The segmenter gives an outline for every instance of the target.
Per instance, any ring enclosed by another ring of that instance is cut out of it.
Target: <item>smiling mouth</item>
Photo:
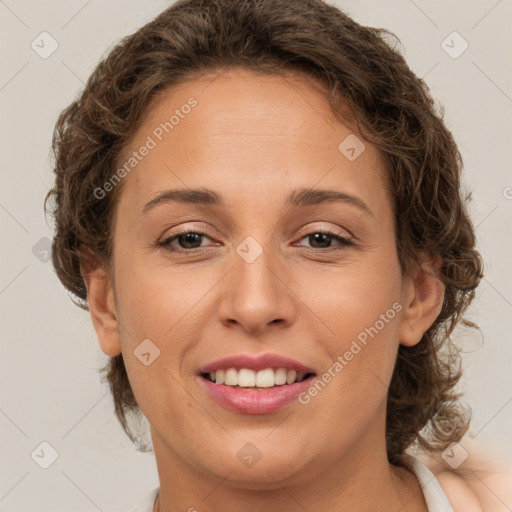
[[[314,373],[309,373],[299,372],[285,368],[269,368],[258,371],[245,368],[237,369],[233,368],[220,369],[214,372],[200,373],[201,377],[215,384],[240,389],[260,390],[285,386],[289,386],[303,381],[317,375]]]
[[[263,414],[270,414],[278,411],[285,407],[294,403],[299,395],[311,386],[317,375],[301,364],[297,370],[288,367],[261,367],[255,370],[242,367],[237,368],[232,366],[218,367],[212,372],[212,366],[197,374],[206,393],[221,406],[236,413],[252,415]],[[298,372],[299,369],[307,371]]]

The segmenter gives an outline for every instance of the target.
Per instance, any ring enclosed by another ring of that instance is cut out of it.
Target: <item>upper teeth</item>
[[[250,369],[242,368],[239,370],[233,368],[223,370],[219,370],[210,373],[211,380],[217,384],[222,384],[231,386],[268,388],[277,385],[291,384],[295,382],[300,382],[306,374],[302,372],[298,372],[284,368],[275,369],[271,368],[264,369],[257,372]]]

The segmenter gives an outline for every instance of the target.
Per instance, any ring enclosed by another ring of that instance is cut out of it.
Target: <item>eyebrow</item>
[[[360,198],[340,191],[325,189],[300,188],[292,191],[286,199],[285,206],[295,208],[334,202],[342,202],[356,207],[371,217],[376,218],[371,210]],[[173,202],[184,204],[191,204],[209,206],[219,208],[224,208],[226,204],[221,195],[210,189],[206,188],[200,188],[198,189],[172,189],[161,192],[144,206],[142,213],[145,213],[159,204]]]

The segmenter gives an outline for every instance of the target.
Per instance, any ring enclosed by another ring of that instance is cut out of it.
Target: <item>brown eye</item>
[[[202,248],[201,239],[203,237],[209,238],[206,233],[195,231],[184,231],[166,239],[158,243],[158,245],[167,249],[182,252],[192,252],[196,249]],[[178,245],[172,245],[175,240]]]
[[[333,232],[327,231],[315,231],[303,237],[302,239],[309,239],[311,246],[311,248],[316,250],[329,249],[340,249],[344,247],[354,245],[352,241]],[[338,242],[338,247],[332,247],[331,240]]]

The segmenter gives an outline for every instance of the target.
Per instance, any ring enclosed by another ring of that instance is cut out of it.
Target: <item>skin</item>
[[[512,508],[512,469],[509,462],[502,458],[488,446],[477,442],[469,436],[462,439],[460,443],[468,453],[468,458],[458,468],[452,468],[438,455],[418,453],[417,457],[431,470],[445,492],[455,512],[509,512]]]
[[[365,152],[350,162],[337,147],[353,130],[333,119],[326,97],[316,84],[298,76],[278,77],[231,69],[221,74],[211,74],[166,91],[152,103],[125,155],[140,148],[152,131],[192,95],[199,103],[123,180],[119,192],[114,231],[113,275],[94,261],[82,264],[91,314],[102,351],[111,357],[122,352],[134,394],[150,424],[160,481],[160,510],[241,511],[321,510],[326,511],[427,511],[419,484],[412,473],[388,464],[385,446],[386,395],[399,345],[415,346],[440,312],[445,289],[434,274],[436,260],[422,254],[424,264],[409,276],[402,275],[396,250],[394,215],[383,166],[377,150],[367,142]],[[296,359],[323,374],[363,330],[373,325],[397,301],[403,308],[306,406],[295,401],[273,414],[247,415],[223,409],[202,390],[196,374],[199,367],[227,355],[275,353]],[[359,197],[374,214],[370,216],[351,204],[336,202],[292,209],[283,203],[289,191],[302,187],[333,189]],[[226,208],[162,202],[143,215],[144,205],[165,189],[209,187],[225,197]],[[199,256],[171,251],[155,244],[177,233],[180,228],[208,233],[199,241],[205,250]],[[148,337],[162,351],[150,366],[144,366],[133,353],[139,344]],[[235,250],[248,235],[254,238],[264,251],[253,263],[246,262]],[[251,469],[242,464],[236,453],[250,441],[263,454]],[[333,237],[321,246],[310,235],[326,229],[353,239],[354,246],[341,246]]]

